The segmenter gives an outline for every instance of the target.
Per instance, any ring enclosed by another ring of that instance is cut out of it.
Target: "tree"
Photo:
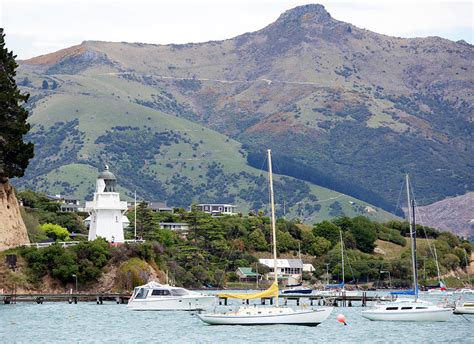
[[[6,183],[9,178],[23,176],[29,161],[34,155],[32,143],[27,143],[23,142],[24,135],[29,131],[30,127],[27,121],[28,111],[21,105],[28,100],[29,94],[22,94],[15,83],[16,69],[18,66],[14,60],[16,56],[5,47],[5,43],[3,29],[0,28],[0,183]]]
[[[311,254],[312,254],[316,256],[321,256],[325,254],[330,250],[331,246],[332,246],[330,241],[322,237],[317,236],[316,238],[315,236],[315,240],[311,247]]]
[[[297,240],[292,237],[288,232],[285,232],[278,230],[276,235],[277,241],[277,248],[279,252],[287,252],[291,250],[294,250],[298,248],[297,241]]]
[[[252,248],[258,251],[266,251],[268,248],[268,244],[265,238],[264,234],[261,229],[257,228],[249,235],[249,243]]]
[[[336,225],[328,221],[322,221],[322,222],[314,225],[313,232],[314,236],[319,237],[317,236],[322,237],[330,241],[332,245],[334,245],[338,242],[340,241],[340,228]]]
[[[375,242],[377,238],[377,234],[375,229],[375,225],[367,217],[359,216],[352,219],[352,225],[350,231],[355,239],[357,248],[363,252],[368,253],[372,253],[375,247]]]
[[[148,206],[145,202],[141,202],[137,207],[137,220],[136,218],[137,226],[137,233],[140,233],[141,236],[147,240],[153,237],[157,228],[158,228],[158,224],[154,217],[153,212]]]
[[[453,248],[460,245],[461,243],[461,242],[458,237],[451,233],[447,232],[443,232],[438,236],[438,240],[442,240],[448,243],[448,245],[452,248]]]
[[[42,85],[42,89],[46,89],[44,90],[48,89],[48,84],[47,80],[43,80]]]
[[[448,269],[453,270],[454,270],[459,267],[460,261],[460,260],[455,254],[449,253],[443,257],[443,265],[447,267]]]
[[[69,233],[67,229],[59,225],[50,223],[48,223],[40,225],[40,229],[44,231],[48,237],[56,241],[65,241],[69,240]]]

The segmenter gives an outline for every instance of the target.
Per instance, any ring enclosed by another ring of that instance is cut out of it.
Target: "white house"
[[[235,215],[237,214],[236,210],[237,206],[229,204],[213,204],[208,203],[204,204],[197,204],[197,210],[213,215]]]
[[[189,229],[189,225],[188,223],[174,222],[160,222],[159,224],[161,229],[168,229],[174,231],[187,232]]]
[[[100,236],[110,242],[124,242],[124,225],[127,226],[129,224],[124,224],[124,214],[127,209],[127,202],[120,200],[120,196],[116,189],[116,177],[111,173],[106,165],[105,171],[101,172],[97,178],[96,185],[96,190],[93,197],[93,201],[86,202],[85,210],[89,213],[89,233],[88,240],[93,240]]]
[[[277,269],[278,274],[284,276],[295,275],[299,275],[303,272],[312,272],[316,269],[310,264],[304,264],[302,260],[298,259],[277,259]],[[269,267],[272,273],[274,270],[274,259],[259,259],[260,263]]]

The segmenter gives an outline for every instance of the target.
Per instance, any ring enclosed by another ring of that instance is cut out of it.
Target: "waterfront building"
[[[213,215],[237,215],[237,214],[236,210],[237,206],[229,204],[211,204],[207,203],[205,204],[197,204],[197,210],[203,212]]]
[[[159,225],[161,229],[166,229],[179,232],[188,232],[189,230],[190,225],[188,223],[180,222],[160,222]]]
[[[120,196],[117,190],[117,181],[115,175],[109,171],[107,164],[105,170],[98,175],[96,183],[96,189],[92,201],[86,203],[85,210],[91,215],[85,220],[89,222],[89,233],[88,240],[93,240],[100,236],[110,242],[124,242],[124,227],[128,226],[128,223],[124,223],[125,218],[124,214],[127,208],[127,202],[120,200]]]
[[[256,282],[257,278],[258,280],[260,276],[261,275],[256,272],[250,267],[238,267],[236,271],[235,271],[239,278],[240,282]]]
[[[150,202],[147,202],[148,207],[154,212],[163,213],[173,213],[173,208],[168,206],[166,202],[161,202],[154,201]]]
[[[279,275],[285,276],[296,275],[300,275],[304,272],[312,272],[315,270],[312,264],[306,264],[300,259],[277,259],[277,271]],[[274,270],[274,259],[259,259],[260,263],[269,267],[271,272],[275,271]]]

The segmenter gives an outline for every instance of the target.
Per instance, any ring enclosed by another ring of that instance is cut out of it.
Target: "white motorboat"
[[[451,291],[447,291],[445,288],[444,291],[442,287],[441,289],[435,288],[437,289],[431,289],[427,291],[426,292],[427,295],[436,296],[452,296],[453,294],[453,292]]]
[[[460,294],[474,294],[474,289],[468,288],[463,288],[458,290],[457,290],[453,293]]]
[[[155,282],[149,282],[148,284],[136,287],[131,298],[130,299],[127,307],[132,310],[156,311],[173,310],[184,310],[186,311],[201,310],[215,306],[216,302],[216,297],[212,295],[207,295],[192,291],[183,288],[166,285]]]
[[[277,267],[276,234],[274,199],[272,174],[271,151],[268,149],[269,184],[271,204],[271,221],[272,229],[274,269],[274,281],[271,287],[265,291],[252,294],[219,294],[220,297],[243,299],[267,298],[272,296],[275,300],[275,306],[263,306],[257,305],[240,307],[236,312],[198,314],[199,319],[208,324],[213,325],[269,325],[278,324],[297,325],[316,326],[328,318],[332,311],[331,307],[312,309],[304,308],[294,309],[290,307],[282,307],[278,305],[278,271]]]
[[[453,313],[456,314],[474,314],[474,302],[470,301],[471,302],[464,302],[458,301],[457,303],[456,301],[455,307]]]
[[[245,306],[241,307],[235,312],[208,314],[198,314],[197,316],[203,321],[212,325],[268,325],[277,324],[296,325],[317,326],[326,319],[332,313],[332,308],[326,308],[298,310],[288,307],[276,307],[268,306],[264,307],[256,305],[254,306]]]
[[[412,264],[413,290],[409,292],[391,293],[394,294],[410,294],[414,295],[414,300],[398,300],[393,302],[381,303],[372,308],[362,311],[362,316],[370,320],[377,321],[447,321],[449,317],[453,312],[451,308],[443,307],[418,299],[418,279],[416,253],[416,235],[415,212],[415,204],[414,200],[410,200],[409,178],[407,173],[406,178],[406,183],[408,203],[408,209],[409,217],[411,242]]]
[[[381,303],[370,309],[362,311],[362,316],[370,320],[377,321],[447,321],[449,317],[453,312],[451,308],[440,307],[427,301],[417,300],[415,301],[410,299],[406,300],[401,299],[394,302]]]

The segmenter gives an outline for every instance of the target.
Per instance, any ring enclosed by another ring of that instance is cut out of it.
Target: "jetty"
[[[349,307],[357,305],[364,307],[366,307],[368,302],[377,302],[393,300],[391,297],[372,295],[367,295],[367,292],[362,292],[361,295],[351,296],[347,295],[344,293],[332,296],[308,294],[287,294],[279,295],[278,298],[284,300],[284,305],[294,304],[298,306],[301,304],[308,304],[313,307],[316,303],[319,306]],[[273,297],[260,298],[260,304],[264,305],[268,302],[271,306],[274,301]],[[219,297],[219,305],[223,305],[227,306],[229,303],[229,298],[225,297]],[[250,300],[242,300],[243,305],[244,304],[250,305]]]
[[[104,301],[111,301],[117,304],[126,304],[131,296],[131,293],[62,293],[60,294],[56,293],[52,294],[34,293],[0,293],[0,299],[5,304],[14,304],[18,302],[34,302],[38,304],[42,304],[45,302],[67,302],[70,304],[76,304],[80,301],[85,302],[97,301],[95,302],[100,305],[104,303]]]
[[[0,293],[0,300],[5,304],[14,304],[18,302],[31,302],[39,304],[46,302],[67,302],[70,304],[76,304],[79,302],[95,302],[100,305],[107,301],[119,304],[127,304],[131,296],[131,293],[35,293],[19,293],[12,292],[8,293]],[[331,296],[308,294],[287,294],[279,295],[279,299],[284,300],[285,305],[294,305],[299,306],[305,304],[312,306],[325,306],[346,307],[359,306],[366,307],[369,302],[391,301],[392,297],[373,295],[369,295],[362,291],[361,295],[351,296],[343,294]],[[260,304],[264,305],[267,304],[273,305],[274,301],[273,297],[260,298]],[[219,305],[230,305],[229,300],[237,300],[224,297],[218,297]],[[243,304],[250,305],[250,300],[242,300]],[[235,302],[230,303],[235,305]]]

